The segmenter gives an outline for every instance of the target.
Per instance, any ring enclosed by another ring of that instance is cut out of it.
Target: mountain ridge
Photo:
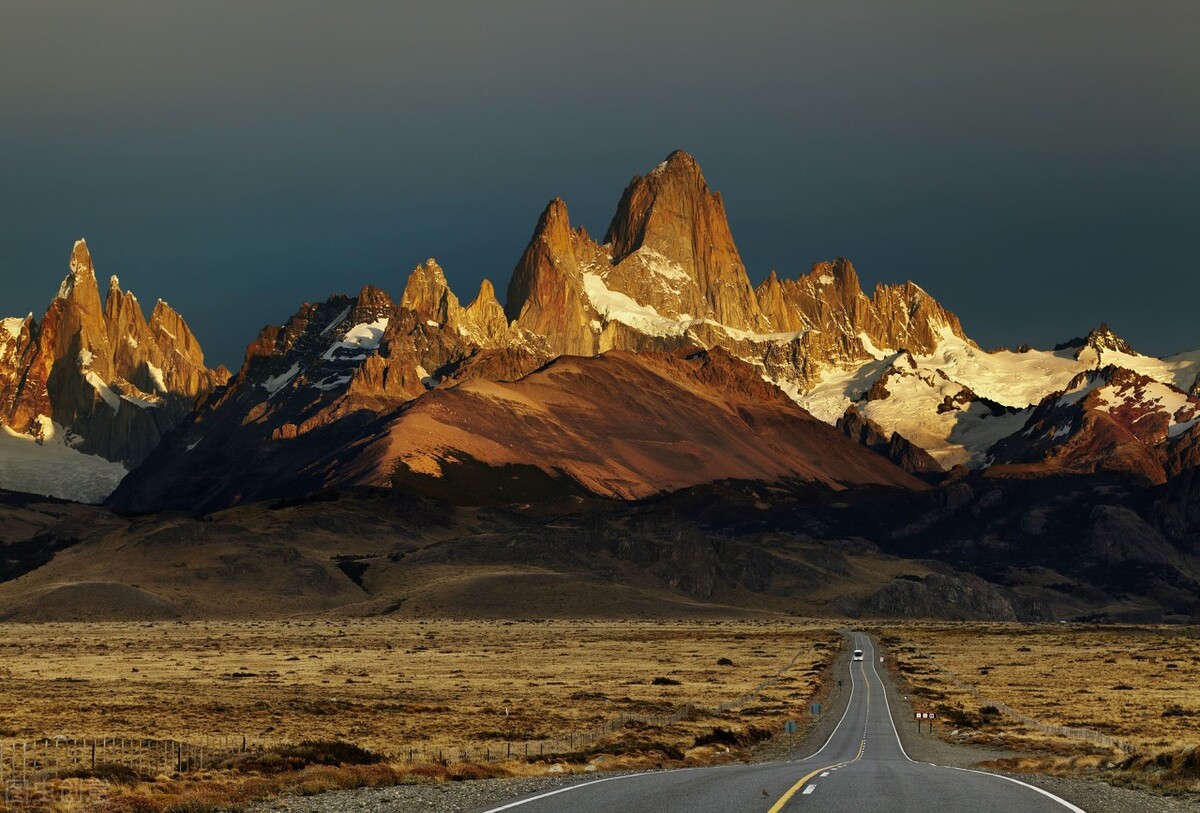
[[[784,392],[800,408],[892,460],[933,480],[957,466],[1018,465],[992,450],[1024,430],[1039,406],[1083,372],[1112,364],[1186,393],[1200,388],[1200,352],[1160,360],[1138,354],[1105,324],[1052,350],[984,351],[966,333],[958,317],[912,281],[877,285],[868,296],[853,264],[845,258],[817,262],[793,280],[772,272],[755,288],[737,251],[720,193],[710,188],[695,158],[678,149],[647,173],[633,177],[620,196],[602,244],[573,224],[561,197],[548,202],[510,276],[503,305],[488,279],[465,307],[433,257],[413,267],[398,298],[375,286],[301,307],[285,324],[264,326],[235,376],[202,372],[202,356],[180,316],[160,301],[147,321],[135,299],[112,278],[101,318],[93,316],[101,301],[86,244],[77,244],[57,302],[75,302],[63,331],[95,357],[82,382],[60,373],[68,394],[103,392],[87,377],[90,373],[117,398],[157,398],[155,378],[133,347],[168,347],[182,357],[201,360],[168,376],[170,385],[190,394],[200,411],[174,417],[172,425],[126,454],[132,463],[150,459],[154,442],[172,434],[171,453],[182,458],[204,444],[224,443],[265,455],[320,428],[352,418],[342,442],[354,444],[351,430],[435,392],[482,380],[513,383],[562,356],[600,357],[609,352],[641,354],[720,350]],[[0,353],[0,399],[19,388],[9,369],[22,364],[38,369],[29,340],[38,323],[6,318]],[[1198,454],[1189,436],[1166,453],[1144,452],[1160,462],[1152,480],[1186,469]],[[74,417],[85,450],[109,450],[123,435]],[[107,379],[124,381],[129,391],[108,386]],[[173,464],[154,454],[151,467]]]

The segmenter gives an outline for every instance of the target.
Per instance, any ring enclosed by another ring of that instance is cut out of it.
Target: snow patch
[[[865,351],[870,355],[877,360],[882,360],[889,354],[875,346],[868,334],[863,332],[858,334],[858,337],[862,343]]]
[[[343,322],[349,314],[352,306],[348,305],[342,312],[321,331],[319,335],[324,335],[328,333]]]
[[[143,409],[150,408],[157,408],[161,404],[133,395],[122,393],[120,397],[121,399],[133,405]]]
[[[120,406],[120,396],[107,385],[97,374],[90,370],[85,373],[85,379],[102,398],[112,411],[117,412]]]
[[[279,391],[294,379],[301,369],[299,363],[294,363],[287,371],[280,375],[267,378],[262,385],[272,397]]]
[[[93,353],[88,348],[81,348],[78,354],[77,359],[78,364],[81,369],[84,369],[90,366],[95,357]]]
[[[168,393],[163,376],[163,371],[150,362],[146,362],[147,369],[153,386],[160,392],[164,394]]]
[[[643,261],[647,269],[656,274],[674,282],[690,282],[691,278],[680,265],[659,252],[647,246],[643,246],[636,253]]]
[[[805,334],[807,330],[769,333],[759,333],[733,328],[711,319],[699,320],[704,324],[720,329],[733,339],[758,343],[787,343],[797,339]]]
[[[331,345],[321,358],[325,360],[340,360],[355,361],[365,359],[370,352],[378,348],[390,319],[383,317],[371,323],[359,323],[346,332],[342,340]],[[352,351],[349,355],[344,351]]]
[[[620,322],[634,328],[643,333],[662,337],[682,335],[691,323],[678,321],[661,315],[651,306],[639,303],[626,294],[609,289],[599,274],[584,272],[583,279],[585,292],[595,310],[608,320]]]
[[[422,384],[427,390],[435,388],[439,382],[439,378],[435,376],[430,375],[423,365],[417,365],[415,371],[419,378]]]
[[[352,379],[352,375],[344,375],[340,376],[331,376],[320,381],[311,384],[312,387],[324,392],[336,389],[342,387]]]
[[[127,472],[121,464],[76,451],[66,443],[66,432],[45,416],[39,416],[42,442],[37,442],[32,436],[20,434],[7,427],[0,427],[0,488],[90,503],[100,503],[112,492]]]

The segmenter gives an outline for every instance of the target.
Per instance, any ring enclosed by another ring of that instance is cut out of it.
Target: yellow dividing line
[[[848,762],[842,762],[819,768],[806,775],[799,780],[781,796],[777,801],[766,813],[780,813],[791,798],[808,782],[823,771],[839,768],[860,760],[864,754],[866,743],[866,737],[864,732],[856,757]],[[870,683],[865,674],[865,666],[860,666],[866,688],[867,715],[869,720],[870,694]]]
[[[843,762],[816,769],[802,778],[796,783],[769,809],[767,813],[779,813],[790,799],[810,780],[815,776],[824,771],[842,767],[849,763]]]

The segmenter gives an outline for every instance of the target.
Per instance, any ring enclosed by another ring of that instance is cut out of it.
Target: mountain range
[[[464,307],[433,258],[413,269],[398,299],[374,287],[304,305],[284,325],[263,327],[236,373],[206,368],[200,346],[181,316],[160,300],[147,320],[136,298],[112,278],[103,304],[86,243],[75,243],[67,276],[42,319],[5,318],[0,337],[0,488],[105,504],[123,516],[169,511],[204,516],[266,501],[315,499],[356,489],[379,489],[463,507],[601,500],[634,505],[725,483],[788,483],[786,503],[826,506],[882,499],[894,521],[881,541],[878,527],[867,536],[880,555],[916,556],[906,540],[960,551],[928,536],[957,488],[1025,494],[1023,483],[1086,484],[1092,497],[1062,497],[1059,506],[1119,490],[1130,501],[1161,488],[1177,494],[1200,460],[1200,351],[1159,358],[1139,354],[1105,325],[1050,349],[983,349],[968,336],[958,318],[915,283],[877,286],[868,297],[850,260],[819,262],[793,280],[774,272],[754,288],[732,237],[720,193],[711,191],[696,160],[680,150],[626,186],[602,242],[571,224],[566,204],[557,197],[547,205],[509,279],[503,306],[488,280]],[[1131,512],[1163,538],[1155,560],[1186,595],[1196,575],[1189,542],[1141,511],[1158,497]],[[1039,594],[1036,612],[1012,594],[1008,614],[1051,613],[1056,600]],[[1170,613],[1190,612],[1176,594],[1146,587]],[[952,579],[980,569],[970,558],[954,562]],[[839,519],[835,537],[859,533]],[[923,519],[900,505],[926,506]]]

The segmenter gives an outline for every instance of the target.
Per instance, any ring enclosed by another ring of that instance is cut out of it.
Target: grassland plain
[[[497,762],[511,755],[515,773],[529,770],[524,742],[559,739],[558,750],[608,721],[629,720],[607,736],[587,742],[590,751],[656,760],[712,761],[727,753],[738,737],[703,743],[719,726],[737,734],[776,731],[785,719],[803,717],[843,639],[827,623],[734,621],[730,622],[400,621],[376,619],[346,621],[79,623],[0,626],[0,673],[7,701],[0,711],[0,741],[90,737],[247,743],[268,748],[309,740],[344,741],[383,754],[396,766],[457,760]],[[698,711],[668,725],[640,722],[637,718],[668,715],[691,703]],[[774,682],[733,709],[715,714],[711,709],[745,695],[774,677]],[[178,798],[187,786],[165,781],[160,783]],[[208,772],[205,781],[228,785],[232,779]],[[389,780],[383,775],[361,776],[368,784]],[[142,784],[142,791],[153,797],[154,781]]]
[[[1010,748],[1027,756],[995,762],[994,767],[1064,774],[1097,774],[1117,784],[1134,783],[1165,791],[1200,792],[1200,737],[1196,726],[1200,718],[1200,631],[1193,627],[915,623],[878,629],[877,634],[889,648],[892,665],[916,707],[939,712],[939,732],[950,740]],[[1125,743],[1126,752],[1040,731],[998,712],[998,703],[1045,724],[1094,730]]]

